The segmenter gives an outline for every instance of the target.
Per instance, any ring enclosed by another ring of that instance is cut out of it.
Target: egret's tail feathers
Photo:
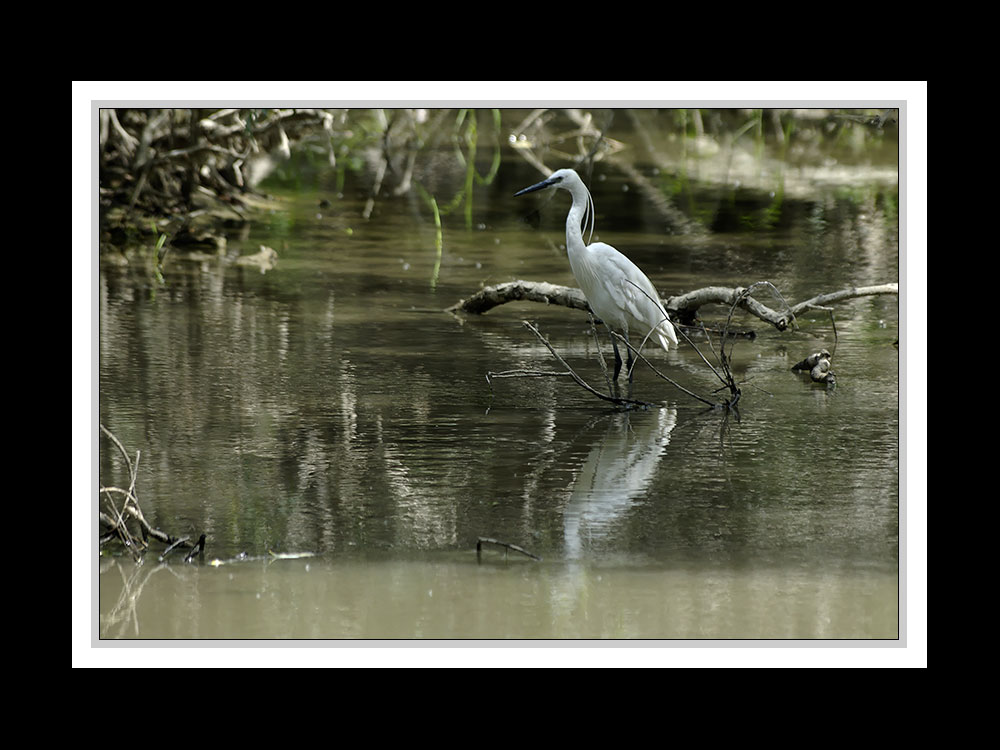
[[[670,351],[670,343],[676,349],[679,345],[675,330],[669,320],[663,320],[651,333],[651,337],[666,351]]]
[[[678,339],[674,327],[669,320],[665,320],[660,324],[661,338],[665,337],[665,339],[670,341],[676,349],[679,345]],[[664,350],[668,350],[668,346],[664,340],[663,345]]]

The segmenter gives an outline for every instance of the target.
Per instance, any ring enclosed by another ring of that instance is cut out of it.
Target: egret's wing
[[[642,331],[631,331],[644,337],[651,329],[655,329],[654,338],[658,335],[665,340],[656,340],[664,349],[668,348],[666,341],[678,345],[676,334],[663,309],[655,288],[649,279],[632,261],[612,247],[603,243],[595,243],[588,247],[601,267],[605,272],[600,274],[600,281],[609,296],[619,302],[624,312],[633,319],[643,324]]]

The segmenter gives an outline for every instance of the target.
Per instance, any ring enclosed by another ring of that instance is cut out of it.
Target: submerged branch
[[[476,544],[477,560],[481,560],[481,553],[482,545],[486,543],[495,545],[518,552],[536,561],[541,561],[542,558],[534,554],[515,544],[504,542],[493,538],[479,537]]]

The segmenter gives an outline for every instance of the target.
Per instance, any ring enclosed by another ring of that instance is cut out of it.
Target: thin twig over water
[[[599,398],[619,405],[628,406],[640,406],[646,408],[660,405],[642,401],[603,394],[595,389],[583,380],[563,359],[539,331],[528,321],[523,321],[523,324],[534,333],[550,352],[566,369],[575,382],[586,390]]]
[[[168,546],[161,558],[161,562],[175,547],[194,547],[199,553],[204,549],[205,535],[201,535],[198,543],[191,545],[189,538],[178,538],[152,526],[145,517],[139,504],[136,488],[140,451],[136,452],[134,463],[121,443],[102,423],[99,428],[118,448],[125,460],[129,473],[129,484],[128,489],[112,486],[101,486],[98,491],[104,496],[105,510],[99,511],[99,519],[104,528],[99,540],[101,545],[118,538],[136,561],[141,560],[148,547],[148,538],[152,537]],[[139,523],[141,538],[136,536],[128,527],[129,520]],[[120,509],[113,498],[120,496],[124,499]],[[185,560],[190,560],[191,554]]]
[[[476,544],[477,560],[481,560],[481,555],[482,545],[486,543],[500,546],[506,549],[513,550],[522,554],[536,561],[542,561],[542,558],[517,545],[501,541],[493,538],[483,537],[479,537]]]

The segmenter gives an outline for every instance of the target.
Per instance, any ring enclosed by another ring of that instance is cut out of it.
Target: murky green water
[[[278,266],[265,274],[223,262],[170,256],[162,289],[136,268],[100,268],[100,419],[132,453],[142,450],[137,489],[148,520],[175,534],[209,535],[204,561],[100,559],[100,636],[107,638],[894,638],[898,637],[899,469],[898,307],[895,296],[862,298],[835,307],[837,388],[828,391],[788,369],[820,346],[834,351],[833,326],[824,311],[801,319],[799,331],[778,333],[752,318],[739,319],[759,337],[736,345],[734,367],[744,384],[739,418],[709,411],[648,373],[638,370],[635,396],[669,404],[663,409],[618,413],[562,378],[486,381],[486,371],[556,368],[551,356],[520,323],[528,317],[595,387],[602,383],[585,315],[529,303],[507,304],[481,317],[456,317],[440,311],[483,285],[519,278],[574,285],[561,243],[568,197],[510,197],[539,176],[523,164],[505,161],[493,186],[477,191],[470,231],[458,214],[444,218],[443,252],[438,256],[431,214],[419,197],[380,198],[369,221],[362,220],[364,180],[350,178],[339,197],[328,174],[294,191],[271,188],[285,206],[230,243],[230,251],[255,252],[262,243],[278,250]],[[897,188],[880,165],[856,166],[840,181],[787,167],[784,175],[764,174],[753,187],[732,188],[689,175],[676,203],[704,224],[698,237],[664,233],[663,221],[619,170],[599,164],[590,178],[600,239],[627,251],[666,296],[704,286],[772,281],[791,302],[848,286],[898,281]],[[717,384],[693,350],[683,347],[652,359],[685,387],[708,394]],[[117,451],[100,439],[101,482],[121,486],[128,476]],[[517,544],[544,558],[540,563],[490,547],[478,561],[474,548],[480,536]],[[229,562],[241,553],[263,558],[269,550],[316,552],[308,559]],[[659,186],[668,178],[640,161],[635,168]],[[766,183],[787,187],[779,201]]]

